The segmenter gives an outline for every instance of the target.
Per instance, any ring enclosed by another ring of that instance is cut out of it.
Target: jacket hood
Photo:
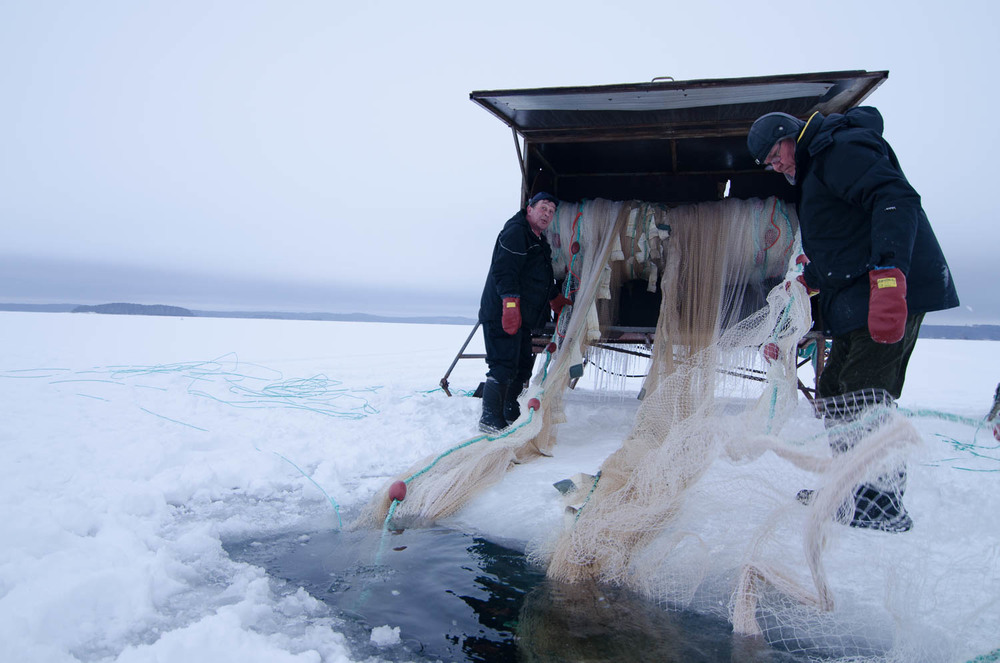
[[[850,109],[843,114],[834,114],[824,117],[818,114],[809,122],[805,131],[804,138],[812,134],[808,143],[808,153],[811,157],[829,146],[833,140],[832,136],[837,131],[842,129],[857,128],[873,131],[881,136],[884,129],[884,121],[879,111],[873,107],[862,106]],[[813,124],[818,120],[819,126],[808,126]]]
[[[879,111],[873,107],[862,106],[848,110],[843,116],[849,125],[847,126],[864,128],[872,130],[882,136],[884,129],[884,121]]]

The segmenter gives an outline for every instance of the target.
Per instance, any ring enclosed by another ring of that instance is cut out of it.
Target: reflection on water
[[[521,660],[531,662],[580,661],[648,661],[684,663],[694,661],[794,661],[793,657],[777,653],[757,641],[732,635],[729,622],[693,614],[665,610],[622,589],[589,583],[568,584],[545,581],[528,594],[520,613],[519,630]]]
[[[303,588],[332,607],[341,618],[355,657],[377,656],[385,660],[416,661],[562,662],[567,661],[624,661],[765,663],[804,660],[769,648],[753,640],[733,636],[728,622],[695,614],[667,611],[622,589],[590,584],[569,585],[546,580],[543,571],[530,565],[523,554],[476,537],[439,528],[396,532],[329,532],[226,544],[232,558],[262,566],[272,576]],[[400,627],[400,644],[378,649],[370,641],[371,629],[384,625]]]

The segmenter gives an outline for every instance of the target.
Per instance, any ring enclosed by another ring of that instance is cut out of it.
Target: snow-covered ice
[[[371,639],[372,643],[380,647],[388,646],[400,643],[400,628],[384,625],[372,628]]]
[[[0,661],[298,661],[350,662],[352,655],[333,610],[301,589],[272,581],[260,567],[232,560],[222,546],[225,541],[338,528],[392,477],[420,459],[473,436],[481,402],[466,395],[482,380],[482,361],[461,360],[449,380],[456,397],[448,398],[437,385],[470,330],[461,326],[24,313],[0,313],[0,447],[4,454],[0,479]],[[969,428],[942,433],[937,423],[916,419],[925,446],[910,481],[927,486],[909,506],[919,527],[905,537],[870,536],[871,545],[887,555],[907,546],[921,545],[936,585],[911,598],[946,617],[959,601],[981,606],[982,624],[970,624],[976,654],[1000,647],[997,601],[1000,594],[1000,451],[974,457],[951,438],[973,435]],[[635,402],[588,390],[584,383],[566,399],[570,421],[553,458],[519,466],[507,480],[486,490],[450,521],[450,525],[522,547],[559,524],[563,507],[551,482],[578,472],[593,472],[620,441],[635,411]],[[1000,377],[1000,347],[994,341],[921,340],[912,359],[901,407],[941,411],[972,419],[984,416]],[[992,575],[970,577],[966,569],[983,569],[982,555],[991,555]],[[372,634],[373,642],[399,636],[390,624]],[[967,503],[965,511],[944,511],[941,505]],[[844,569],[857,561],[845,554]],[[838,572],[836,554],[828,571]]]

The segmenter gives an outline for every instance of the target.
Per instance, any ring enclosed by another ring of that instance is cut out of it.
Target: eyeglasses
[[[773,170],[773,164],[777,161],[781,162],[781,144],[787,139],[782,138],[775,143],[764,160],[764,165],[767,170]]]

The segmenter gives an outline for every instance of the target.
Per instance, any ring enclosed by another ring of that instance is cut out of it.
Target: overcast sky
[[[671,1],[475,2],[197,1],[0,0],[0,302],[100,303],[119,300],[209,308],[432,313],[474,316],[495,235],[519,204],[519,172],[510,130],[468,99],[473,90],[647,82],[660,75],[682,80],[857,69],[890,71],[888,80],[866,101],[883,111],[888,138],[919,193],[955,275],[964,307],[956,314],[931,316],[927,322],[1000,322],[996,264],[999,240],[994,156],[999,149],[996,86],[998,2],[871,1],[830,3]]]

